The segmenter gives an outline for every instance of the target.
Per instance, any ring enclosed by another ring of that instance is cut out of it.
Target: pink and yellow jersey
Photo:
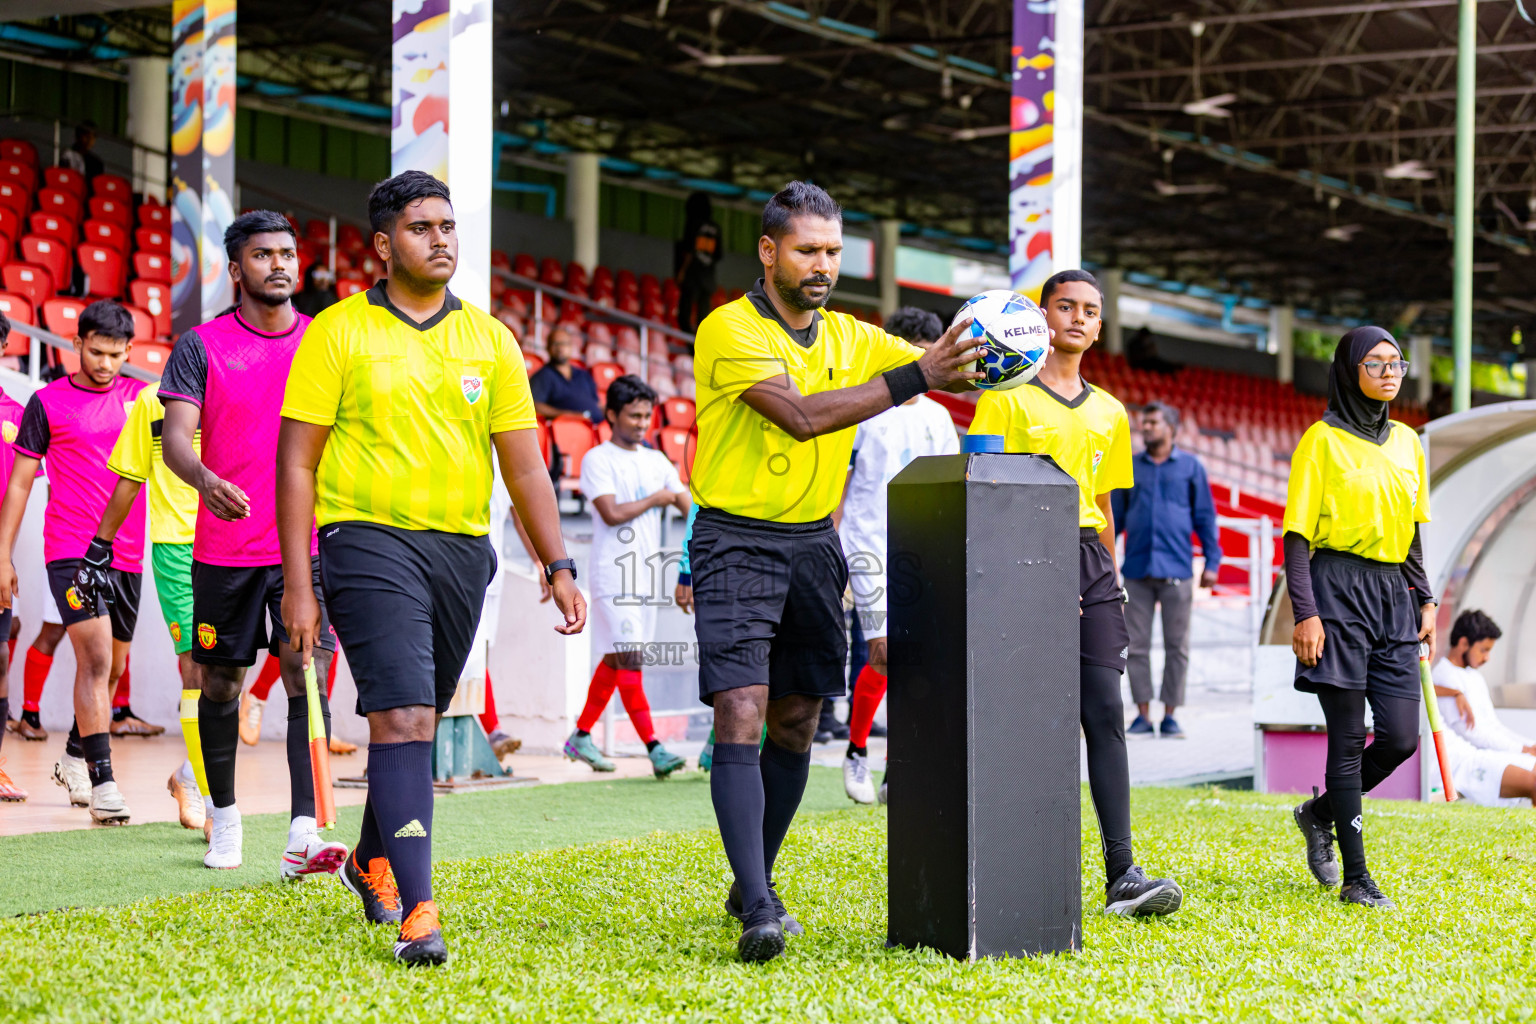
[[[108,458],[127,419],[127,414],[144,382],[122,376],[106,389],[85,388],[66,376],[36,391],[24,410],[13,453],[46,460],[50,489],[44,524],[44,561],[83,558],[119,477],[108,466]],[[145,531],[145,497],[141,490],[114,541],[114,569],[141,573]]]
[[[282,403],[291,363],[311,318],[298,313],[288,331],[269,335],[253,328],[236,310],[182,333],[166,366],[158,394],[162,402],[185,401],[200,407],[201,459],[211,472],[243,489],[249,500],[250,515],[234,523],[217,518],[203,504],[199,505],[193,556],[200,563],[229,566],[263,566],[280,564],[281,555],[275,523],[276,453]],[[312,554],[318,552],[317,541],[312,539]]]

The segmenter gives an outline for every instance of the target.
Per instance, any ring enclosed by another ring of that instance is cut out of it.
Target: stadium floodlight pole
[[[1470,367],[1472,320],[1472,277],[1473,269],[1475,120],[1477,0],[1460,0],[1458,42],[1456,111],[1453,291],[1453,412],[1461,412],[1470,409],[1471,390]]]

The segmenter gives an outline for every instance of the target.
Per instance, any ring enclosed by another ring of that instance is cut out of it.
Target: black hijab
[[[1370,350],[1383,341],[1389,342],[1401,352],[1401,347],[1386,330],[1375,326],[1364,326],[1352,330],[1344,335],[1337,346],[1330,372],[1327,408],[1322,419],[1330,425],[1378,445],[1383,444],[1390,434],[1389,403],[1369,398],[1360,388],[1358,366]]]

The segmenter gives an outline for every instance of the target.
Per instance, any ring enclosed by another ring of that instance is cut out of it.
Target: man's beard
[[[798,282],[781,274],[775,269],[772,283],[781,300],[789,307],[798,311],[805,312],[821,308],[830,298],[834,282],[832,278],[824,275],[813,275]],[[819,300],[814,300],[808,297],[803,290],[807,285],[823,284],[827,286],[826,296]]]
[[[286,294],[281,294],[266,290],[264,282],[263,287],[259,289],[248,287],[244,289],[245,293],[255,300],[270,307],[277,307],[289,302],[292,296],[291,290]]]

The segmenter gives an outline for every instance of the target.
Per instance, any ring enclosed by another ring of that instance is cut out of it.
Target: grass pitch
[[[1536,934],[1536,900],[1530,887],[1532,812],[1368,802],[1373,874],[1403,910],[1380,914],[1343,906],[1310,881],[1286,799],[1213,791],[1139,789],[1134,793],[1138,861],[1185,884],[1186,909],[1166,920],[1136,922],[1085,914],[1083,951],[1069,956],[967,964],[925,951],[885,950],[885,816],[879,809],[812,810],[796,823],[780,860],[780,891],[808,929],[777,962],[747,966],[734,960],[735,925],[720,910],[730,876],[716,836],[707,828],[439,863],[435,884],[453,959],[446,968],[408,972],[390,962],[391,931],[363,926],[355,900],[331,880],[162,897],[112,909],[53,912],[0,921],[0,1020],[660,1021],[1213,1020],[1532,1020],[1536,1007],[1530,950]],[[1085,911],[1102,905],[1097,836],[1085,806]],[[602,784],[642,805],[659,789],[666,800],[689,798],[688,790],[638,782]],[[546,790],[572,812],[597,795],[582,784]],[[811,805],[825,807],[836,794],[834,771],[815,772]],[[708,815],[705,786],[694,784],[691,795]]]

